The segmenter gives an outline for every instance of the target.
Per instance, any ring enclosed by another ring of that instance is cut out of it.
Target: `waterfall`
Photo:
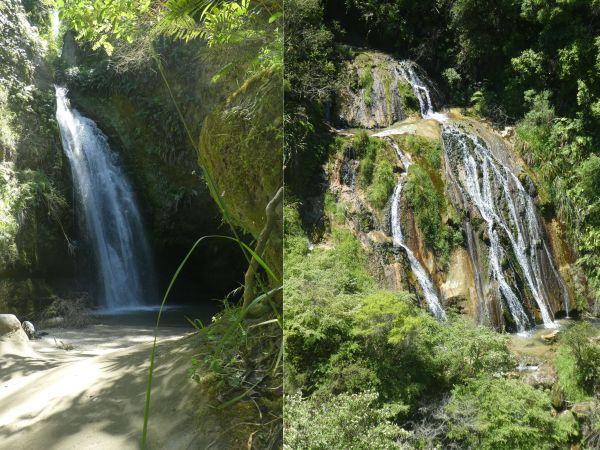
[[[452,125],[444,125],[442,135],[447,159],[467,198],[477,209],[486,223],[490,242],[489,258],[491,277],[497,281],[499,290],[506,302],[519,332],[524,331],[532,325],[516,293],[504,276],[501,262],[506,255],[506,250],[499,241],[501,235],[509,240],[504,246],[509,246],[521,270],[527,285],[539,309],[544,325],[549,328],[556,327],[549,308],[548,297],[543,281],[541,250],[552,264],[551,256],[545,243],[532,199],[516,176],[496,159],[487,146],[477,138]]]
[[[405,244],[401,226],[400,204],[402,188],[406,177],[406,172],[400,181],[395,187],[392,198],[391,211],[391,225],[393,242],[396,247],[400,247],[404,249],[408,258],[413,272],[417,278],[430,311],[438,320],[446,320],[446,313],[441,305],[434,286],[427,273],[410,248]],[[407,171],[411,163],[407,156],[404,154],[396,144],[392,142],[398,156]]]
[[[477,138],[448,123],[448,115],[436,111],[431,92],[431,84],[419,76],[418,67],[413,61],[401,61],[398,65],[398,74],[410,84],[419,102],[421,115],[425,119],[434,119],[442,124],[442,138],[451,175],[462,188],[463,198],[475,206],[486,223],[489,240],[489,270],[491,278],[495,280],[498,293],[504,299],[519,332],[523,332],[535,324],[527,314],[522,303],[522,296],[505,276],[502,264],[511,251],[524,277],[524,281],[539,309],[544,325],[549,328],[556,328],[549,305],[550,294],[544,281],[551,275],[561,290],[565,310],[568,316],[569,302],[567,290],[555,266],[541,227],[532,198],[512,171],[495,158],[487,146]],[[478,295],[484,304],[481,281],[476,279]],[[393,130],[386,130],[375,135],[381,137],[395,134]],[[476,264],[474,248],[469,248],[471,258]],[[543,269],[549,265],[551,274],[544,274]],[[400,195],[401,184],[394,193],[395,197]],[[468,239],[472,240],[472,236],[468,234]]]
[[[70,107],[66,89],[61,87],[56,87],[56,117],[59,125],[63,149],[70,163],[78,204],[83,212],[83,224],[95,258],[102,295],[101,305],[108,310],[133,309],[148,303],[154,297],[151,255],[140,216],[131,187],[120,169],[104,135],[92,120],[83,116],[76,110]]]
[[[58,41],[60,30],[61,23],[58,9],[53,9],[52,12],[51,19],[51,23],[52,37],[55,43]]]
[[[446,114],[435,111],[430,88],[428,87],[426,82],[418,75],[416,64],[413,61],[405,60],[399,62],[398,67],[399,75],[410,84],[419,103],[421,116],[425,119],[433,119],[442,122],[447,120]]]

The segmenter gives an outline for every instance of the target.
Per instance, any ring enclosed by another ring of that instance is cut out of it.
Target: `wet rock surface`
[[[362,52],[346,65],[346,84],[338,93],[336,101],[338,119],[341,125],[348,127],[377,128],[389,126],[393,123],[404,119],[418,110],[418,103],[405,79],[401,75],[399,61],[387,55],[376,52]]]

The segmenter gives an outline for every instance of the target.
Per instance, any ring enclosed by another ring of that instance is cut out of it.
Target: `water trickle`
[[[405,244],[401,226],[401,193],[406,177],[406,172],[395,188],[392,196],[391,213],[391,224],[393,241],[395,246],[400,247],[404,249],[410,262],[411,268],[417,279],[421,288],[426,302],[431,313],[439,320],[445,320],[446,316],[445,312],[440,302],[434,286],[426,271],[416,257],[410,248]],[[411,163],[407,156],[400,149],[396,143],[391,142],[399,158],[407,171]]]
[[[83,212],[83,224],[95,257],[102,294],[102,306],[109,310],[135,309],[154,300],[153,277],[151,254],[146,238],[139,211],[136,204],[131,186],[120,169],[104,135],[92,120],[83,116],[69,105],[66,88],[56,87],[56,97],[57,105],[56,116],[60,130],[63,148],[71,167],[78,204]]]
[[[51,19],[51,23],[52,37],[54,41],[56,43],[59,37],[61,23],[58,9],[54,9],[52,12]]]

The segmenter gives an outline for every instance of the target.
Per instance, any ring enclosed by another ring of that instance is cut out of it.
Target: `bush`
[[[391,195],[396,184],[396,179],[393,172],[393,167],[390,162],[382,158],[377,158],[373,172],[373,178],[372,183],[368,191],[368,199],[375,208],[382,209],[385,207]]]
[[[371,392],[350,395],[344,394],[322,398],[315,397],[307,399],[303,399],[298,395],[286,397],[286,406],[284,412],[285,429],[284,440],[284,448],[291,450],[318,450],[341,449],[339,450],[398,449],[408,448],[399,441],[409,433],[389,420],[396,414],[394,408],[388,407],[381,408],[376,406],[378,395]]]
[[[571,375],[575,377],[579,386],[588,394],[592,395],[600,391],[600,346],[595,338],[599,334],[590,322],[581,322],[572,326],[565,331],[561,338],[561,355],[558,360],[563,362],[559,367],[563,372],[561,377],[564,385],[565,377],[565,372],[570,368]],[[574,366],[570,366],[564,362],[571,360]]]
[[[79,296],[67,299],[55,297],[50,305],[42,315],[41,320],[42,324],[53,318],[62,318],[61,326],[67,328],[82,328],[89,324],[91,320],[90,309],[90,300],[86,292],[79,295]]]
[[[436,338],[435,350],[438,364],[448,384],[453,385],[486,374],[493,374],[512,369],[514,365],[514,359],[507,345],[509,340],[507,335],[500,334],[487,327],[476,325],[471,319],[463,317],[452,318],[448,326],[439,328]]]
[[[297,236],[286,236],[286,265],[284,289],[285,317],[284,327],[285,331],[286,377],[291,386],[304,387],[311,389],[320,378],[331,355],[336,353],[342,344],[351,339],[352,316],[351,312],[358,304],[357,296],[372,289],[375,283],[365,269],[366,258],[360,244],[352,234],[345,230],[333,230],[333,248],[316,248],[310,252],[301,251],[308,248],[296,244],[292,247],[287,242],[291,239],[307,239]]]
[[[576,432],[576,422],[560,423],[552,417],[549,398],[547,394],[521,382],[513,380],[480,378],[454,389],[451,400],[446,407],[449,428],[448,438],[464,448],[475,448],[479,450],[538,450],[564,448],[572,435]]]

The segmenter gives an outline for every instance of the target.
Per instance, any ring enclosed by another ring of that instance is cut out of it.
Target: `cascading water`
[[[140,215],[134,197],[132,189],[117,164],[106,138],[93,121],[83,116],[76,110],[70,107],[66,88],[56,87],[56,97],[57,105],[56,116],[60,130],[63,148],[71,167],[75,189],[80,207],[83,211],[83,220],[86,232],[95,256],[102,295],[102,306],[109,310],[134,309],[148,303],[154,297],[151,253],[146,238]]]
[[[507,303],[518,330],[523,332],[532,325],[518,297],[505,278],[500,262],[506,253],[500,242],[500,235],[505,236],[520,267],[528,287],[539,309],[545,327],[555,327],[548,304],[548,297],[543,284],[544,277],[541,271],[540,251],[544,251],[551,265],[552,259],[544,240],[532,199],[516,176],[496,159],[488,148],[480,140],[452,125],[444,125],[442,132],[447,159],[468,199],[477,209],[487,225],[490,244],[489,260],[492,276],[498,283],[500,291]]]
[[[408,60],[404,60],[399,62],[398,67],[399,75],[410,84],[419,103],[421,115],[424,119],[433,119],[442,122],[448,118],[444,113],[436,112],[434,108],[431,92],[424,80],[418,75],[416,63]]]
[[[433,119],[443,124],[442,135],[447,159],[452,166],[453,177],[457,178],[467,199],[473,203],[486,223],[489,237],[489,269],[499,292],[505,300],[518,331],[523,332],[535,324],[526,313],[519,295],[504,274],[502,263],[511,249],[523,274],[525,282],[539,309],[544,325],[550,328],[556,327],[549,305],[549,293],[544,281],[550,275],[543,273],[543,259],[550,268],[551,275],[561,289],[565,310],[568,316],[569,307],[566,287],[553,263],[552,257],[545,240],[536,212],[533,200],[517,177],[494,157],[490,150],[475,137],[448,123],[448,115],[436,111],[428,84],[419,76],[416,64],[410,61],[401,61],[398,65],[398,74],[410,84],[419,102],[421,115],[425,119]],[[402,183],[394,191],[392,216],[397,209]],[[386,130],[375,135],[381,137],[395,134],[393,130]],[[477,280],[478,295],[482,295],[481,280]],[[474,258],[474,249],[470,247],[471,257]],[[508,244],[502,242],[502,238],[508,239]],[[397,224],[397,232],[402,232]]]
[[[446,315],[437,295],[435,288],[427,273],[410,248],[405,244],[401,226],[401,204],[400,206],[402,189],[406,176],[405,172],[395,188],[392,196],[391,213],[391,225],[393,241],[395,246],[403,248],[407,255],[413,272],[417,278],[430,312],[439,320],[446,320]],[[407,156],[401,151],[397,144],[392,143],[400,160],[407,171],[411,163]]]

